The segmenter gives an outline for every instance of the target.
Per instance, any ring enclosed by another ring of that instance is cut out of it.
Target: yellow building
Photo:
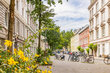
[[[74,33],[76,34],[71,38],[71,52],[79,51],[77,49],[77,47],[80,45],[79,40],[79,31],[82,29],[77,29],[77,31],[76,29]]]

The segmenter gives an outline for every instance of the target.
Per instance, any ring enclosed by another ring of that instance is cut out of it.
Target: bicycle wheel
[[[86,59],[83,55],[81,58],[81,62],[86,62]]]
[[[94,59],[95,58],[92,57],[88,58],[88,63],[94,63]]]
[[[108,64],[108,60],[109,60],[106,56],[103,61],[105,64]]]
[[[79,62],[79,56],[77,56],[76,61]]]

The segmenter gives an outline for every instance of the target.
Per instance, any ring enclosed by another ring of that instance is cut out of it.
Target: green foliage
[[[88,47],[86,50],[86,51],[89,55],[90,50]]]
[[[85,50],[81,48],[80,51],[81,52],[83,53],[84,51]]]
[[[95,50],[96,52],[97,48],[97,44],[96,44],[94,45],[93,46],[93,50]]]
[[[79,52],[81,50],[81,46],[79,46],[77,48]]]
[[[93,43],[92,43],[87,46],[92,50],[93,50]]]
[[[71,31],[73,30],[71,30],[66,32],[64,31],[61,32],[63,39],[63,45],[66,49],[69,45],[70,46],[71,37],[75,34]]]

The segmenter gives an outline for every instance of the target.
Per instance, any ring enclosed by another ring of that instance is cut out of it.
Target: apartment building
[[[88,8],[88,9],[90,13],[90,20],[89,18],[90,26],[90,43],[93,43],[98,45],[97,48],[98,46],[97,52],[97,56],[101,56],[100,55],[102,56],[110,54],[110,0],[90,0],[90,4]]]
[[[74,35],[71,39],[71,52],[75,52],[79,50],[76,48],[80,45],[79,40],[79,33],[81,29],[77,29],[74,31]]]
[[[31,14],[26,12],[29,10],[32,10],[33,8],[34,7],[30,4],[27,4],[26,0],[15,0],[15,23],[13,27],[14,27],[13,40],[14,41],[13,46],[15,48],[22,47],[23,45],[24,40],[28,38],[29,36],[34,34],[35,33],[36,33],[37,26],[36,25],[32,19],[30,15]],[[7,38],[8,29],[9,11],[10,0],[0,0],[0,26],[4,27],[2,29],[1,31],[0,29],[0,45],[3,45],[4,47],[3,43],[4,45],[4,40],[8,39]],[[34,40],[35,42],[32,47],[29,48],[31,52],[35,53],[36,51],[35,52],[37,45],[37,39]]]
[[[80,42],[79,40],[80,45],[78,46],[80,46],[84,49],[87,49],[89,44],[89,35],[90,37],[89,32],[89,25],[85,25],[81,30],[79,33],[79,38]]]

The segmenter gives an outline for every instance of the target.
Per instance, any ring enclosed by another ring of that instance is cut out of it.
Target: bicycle
[[[103,62],[106,64],[110,64],[110,55],[108,55],[105,57],[104,58]]]
[[[75,54],[72,54],[71,61],[78,62],[79,62],[79,55]]]
[[[94,56],[92,55],[86,56],[88,55],[83,55],[81,59],[81,62],[85,63],[84,62],[90,63],[94,63]]]

